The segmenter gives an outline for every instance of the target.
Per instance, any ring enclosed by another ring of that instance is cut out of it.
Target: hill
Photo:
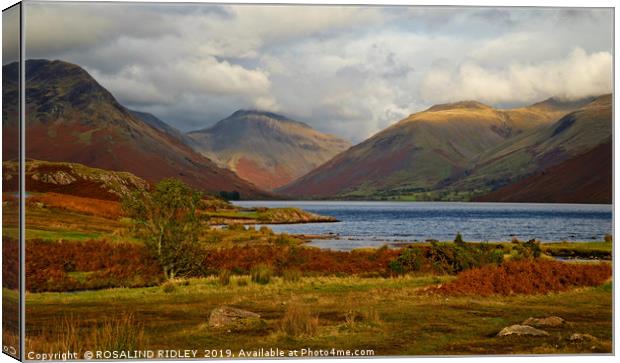
[[[612,157],[613,153],[611,141],[608,141],[581,155],[569,159],[526,178],[474,199],[475,201],[486,202],[527,202],[550,203],[586,203],[609,204],[613,203],[612,194]]]
[[[186,135],[193,140],[194,147],[205,156],[217,162],[219,166],[228,168],[234,171],[241,177],[264,189],[271,190],[287,183],[305,174],[348,148],[350,144],[342,139],[316,131],[305,124],[274,113],[252,110],[239,110],[211,127],[191,132]]]
[[[264,197],[268,195],[230,171],[220,168],[211,161],[193,150],[177,137],[148,124],[117,102],[113,95],[100,85],[83,69],[76,65],[61,61],[27,60],[25,69],[27,85],[26,94],[26,154],[28,158],[60,162],[72,162],[103,169],[130,172],[151,182],[155,182],[165,178],[177,178],[196,188],[209,193],[236,190],[244,198]],[[10,106],[3,114],[3,125],[6,135],[10,135],[17,125],[10,116],[18,112]],[[9,80],[3,88],[3,96],[9,99],[17,92],[15,80]],[[10,67],[17,67],[16,63],[3,66],[3,74],[14,77]]]
[[[182,141],[187,145],[191,147],[192,145],[192,140],[188,138],[185,134],[176,128],[171,126],[154,115],[149,113],[133,110],[128,111],[135,117],[143,121],[154,128],[162,132]]]
[[[461,178],[480,155],[524,134],[552,123],[574,106],[549,100],[542,103],[522,108],[507,110],[499,110],[475,101],[467,101],[434,106],[424,111],[411,115],[343,153],[306,175],[276,191],[292,196],[313,197],[369,198],[399,196],[440,189]]]
[[[146,190],[149,186],[146,181],[130,173],[111,171],[88,167],[77,163],[59,162],[52,162],[28,159],[25,169],[25,180],[28,192],[45,193],[49,192],[105,200],[118,200],[124,195],[133,190]],[[14,161],[4,161],[2,166],[3,172],[3,184],[6,191],[18,191],[17,181],[18,163]]]
[[[467,172],[463,178],[453,184],[453,188],[466,189],[472,189],[476,188],[494,190],[526,177],[537,174],[550,167],[588,152],[601,144],[608,142],[612,132],[612,100],[611,95],[603,95],[567,114],[552,124],[545,127],[535,129],[511,139],[500,145],[483,153]],[[575,165],[574,161],[567,165]]]

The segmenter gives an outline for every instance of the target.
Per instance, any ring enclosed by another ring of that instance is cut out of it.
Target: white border
[[[370,1],[366,0],[341,0],[337,1],[329,0],[290,0],[284,1],[264,0],[260,1],[252,0],[209,1],[201,0],[188,1],[178,0],[158,1],[138,0],[122,2],[166,2],[223,3],[259,3],[317,4],[379,5],[425,5],[438,6],[442,5],[457,6],[515,6],[524,7],[528,6],[541,7],[605,7],[614,8],[614,19],[617,15],[616,2],[611,0],[586,1],[582,0],[524,0],[520,1],[510,0],[449,0],[445,1],[381,0]],[[374,358],[375,362],[388,362],[396,360],[403,361],[412,361],[416,359],[430,359],[438,363],[444,363],[457,361],[470,363],[481,362],[491,362],[508,361],[516,363],[523,362],[554,362],[581,363],[585,360],[591,363],[616,361],[614,356],[592,356],[580,355],[578,356],[529,356],[525,357],[503,356],[456,357],[444,358],[429,357],[401,358]],[[618,138],[618,129],[614,127],[614,191],[619,190],[620,182],[616,176],[615,172],[620,149],[617,142]],[[614,344],[619,336],[618,317],[614,306]],[[614,202],[614,231],[619,231],[620,220],[615,217],[620,209]],[[359,363],[361,359],[326,359],[330,361],[346,363]],[[4,9],[18,2],[14,0],[0,0],[0,5]],[[5,354],[0,354],[0,363],[11,362],[16,362]],[[618,48],[617,28],[614,35],[614,50]],[[614,93],[614,115],[618,105],[618,101]],[[614,302],[618,300],[618,289],[614,287]],[[617,69],[618,61],[614,52],[614,69]],[[614,85],[618,83],[618,74],[614,72]],[[261,360],[265,362],[282,362],[282,360]],[[617,258],[617,251],[614,247],[614,265]],[[217,360],[220,362],[239,362],[242,360],[226,361]],[[186,361],[166,361],[182,363]],[[98,2],[95,0],[81,0],[86,1]],[[614,233],[614,238],[619,234]],[[25,0],[24,3],[30,2]]]

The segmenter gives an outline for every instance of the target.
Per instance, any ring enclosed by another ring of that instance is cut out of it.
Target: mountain
[[[92,167],[116,171],[126,171],[153,183],[165,178],[177,178],[196,188],[209,193],[216,193],[220,191],[238,191],[243,198],[266,197],[266,193],[229,171],[221,168],[189,147],[180,139],[148,124],[117,102],[110,92],[97,83],[85,70],[76,65],[60,61],[26,60],[26,154],[28,158],[51,161],[80,163]],[[18,112],[10,102],[9,107],[3,114],[3,125],[6,134],[10,135],[17,125],[10,116]],[[17,80],[9,79],[3,88],[3,98],[11,99],[17,92]],[[15,77],[10,69],[18,66],[14,63],[3,67],[3,75]]]
[[[531,130],[481,154],[477,161],[473,164],[462,179],[454,183],[453,187],[459,189],[489,189],[494,190],[528,176],[537,174],[550,167],[583,154],[608,141],[612,133],[612,95],[604,95],[594,99],[589,103],[565,115],[554,123],[545,127]]]
[[[274,113],[252,110],[239,110],[211,127],[188,133],[188,137],[193,139],[195,149],[220,165],[234,171],[241,177],[264,189],[271,190],[287,183],[306,173],[350,147],[349,143],[336,137],[316,131],[305,124]]]
[[[613,152],[611,139],[585,153],[569,159],[535,174],[475,199],[475,201],[486,202],[490,201],[497,202],[527,202],[550,203],[587,203],[612,204],[612,158]]]
[[[135,117],[141,120],[156,129],[162,132],[182,141],[187,145],[191,147],[193,142],[182,132],[176,128],[171,126],[154,115],[150,113],[144,112],[128,109],[129,112]]]
[[[548,100],[542,103],[517,109],[499,110],[475,101],[467,101],[433,106],[426,110],[409,116],[341,154],[304,176],[276,191],[290,196],[356,198],[397,196],[440,189],[463,176],[480,155],[528,132],[549,125],[575,107],[555,100]]]

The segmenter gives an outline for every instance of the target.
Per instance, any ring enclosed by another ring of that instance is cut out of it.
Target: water
[[[241,201],[234,204],[246,207],[295,207],[319,214],[333,216],[342,222],[326,223],[269,225],[274,231],[295,234],[332,234],[339,237],[327,240],[314,240],[312,244],[321,247],[342,250],[365,247],[378,247],[387,243],[424,241],[428,239],[443,241],[453,240],[456,233],[460,232],[466,241],[509,241],[514,237],[524,240],[535,238],[544,242],[553,241],[584,241],[603,240],[604,235],[612,232],[612,205],[606,205],[479,203],[403,202],[353,202],[331,201]]]

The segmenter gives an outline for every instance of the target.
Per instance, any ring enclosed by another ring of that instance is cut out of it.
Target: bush
[[[409,247],[402,250],[401,254],[394,260],[390,261],[389,266],[390,270],[396,273],[400,274],[417,271],[421,270],[423,258],[421,249],[413,247]]]
[[[512,249],[517,253],[512,259],[534,259],[539,258],[542,252],[539,241],[538,243],[534,238],[524,243],[520,243],[515,245]]]
[[[273,273],[271,268],[269,266],[261,264],[251,269],[250,273],[251,275],[251,280],[256,283],[261,284],[268,284],[270,281]]]
[[[429,258],[432,264],[433,268],[436,272],[454,274],[465,270],[482,266],[489,264],[500,264],[503,260],[503,249],[494,247],[485,243],[481,243],[476,245],[458,244],[451,245],[447,244],[441,244],[432,242],[429,254]]]
[[[572,287],[589,286],[598,286],[607,281],[611,276],[611,267],[608,263],[584,264],[567,263],[556,261],[534,260],[522,260],[514,261],[510,260],[499,266],[487,266],[466,271],[459,274],[456,279],[433,290],[439,293],[450,295],[464,295],[471,294],[487,296],[492,295],[543,294],[550,292],[564,291]]]
[[[309,309],[297,302],[293,302],[288,307],[281,321],[281,328],[287,335],[295,337],[304,336],[311,336],[316,334],[319,324],[318,317],[311,315]]]
[[[168,294],[176,291],[176,285],[175,283],[171,281],[166,281],[162,286],[162,288],[163,292]]]
[[[611,234],[605,234],[604,239],[605,242],[610,243],[611,243],[613,238]]]
[[[277,235],[276,236],[274,240],[274,241],[276,245],[282,245],[280,246],[287,245],[292,245],[296,244],[296,240],[285,233],[281,233]]]
[[[301,271],[300,271],[296,269],[288,269],[283,271],[283,278],[284,282],[293,283],[300,281],[302,275]]]
[[[221,269],[218,275],[218,281],[221,286],[227,286],[230,284],[231,278],[231,273],[229,270],[225,269],[222,270]]]
[[[460,232],[458,232],[455,237],[454,242],[455,243],[459,244],[463,244],[465,243]]]

